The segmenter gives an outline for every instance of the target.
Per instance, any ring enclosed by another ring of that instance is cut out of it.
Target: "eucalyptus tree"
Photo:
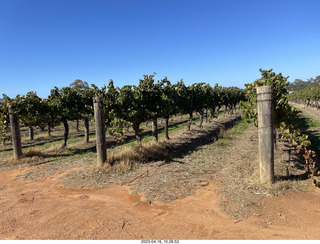
[[[87,82],[85,81],[79,80],[81,79],[77,79],[68,86],[79,93],[86,90],[89,89],[89,86]]]
[[[85,81],[79,80],[81,79],[77,79],[69,85],[70,88],[74,90],[80,95],[85,91],[89,89],[89,86],[87,82]],[[76,119],[76,130],[79,131],[79,119]],[[88,95],[88,93],[85,94]]]

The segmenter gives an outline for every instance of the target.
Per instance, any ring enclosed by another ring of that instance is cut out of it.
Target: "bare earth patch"
[[[287,154],[282,151],[286,147],[280,143],[275,155],[275,172],[277,180],[273,187],[259,186],[258,179],[257,129],[251,125],[241,129],[236,116],[230,116],[206,125],[203,130],[194,125],[192,132],[178,131],[172,134],[172,140],[168,146],[169,157],[162,160],[139,165],[132,171],[122,174],[100,174],[91,169],[90,163],[93,159],[73,161],[66,159],[65,164],[44,164],[0,171],[0,239],[319,239],[320,193],[318,189],[311,187],[311,180],[298,180],[303,171],[299,167],[299,161],[296,157],[286,164]],[[287,177],[288,169],[290,174],[298,177]],[[235,129],[227,130],[235,124]],[[239,129],[238,133],[231,131]]]

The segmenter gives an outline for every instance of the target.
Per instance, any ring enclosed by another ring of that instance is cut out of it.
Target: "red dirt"
[[[59,185],[58,178],[62,175],[26,182],[21,182],[14,179],[19,175],[24,173],[26,169],[16,169],[0,172],[0,239],[152,239],[291,239],[320,239],[320,193],[318,189],[312,188],[306,193],[287,193],[278,197],[264,199],[263,207],[260,211],[261,215],[244,219],[233,219],[221,211],[219,207],[220,199],[216,192],[218,188],[213,181],[206,184],[193,195],[172,202],[167,204],[155,202],[150,204],[144,201],[143,195],[135,195],[130,193],[129,186],[115,186],[110,188],[73,190],[66,189]]]

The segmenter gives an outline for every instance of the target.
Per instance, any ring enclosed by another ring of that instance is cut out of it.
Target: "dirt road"
[[[60,175],[29,182],[20,182],[15,179],[27,169],[16,169],[0,172],[0,239],[7,239],[320,239],[320,221],[320,191],[312,187],[308,193],[287,193],[278,197],[268,198],[264,201],[264,206],[260,211],[262,215],[243,219],[234,219],[229,217],[220,210],[219,205],[220,200],[216,193],[216,186],[214,182],[209,182],[195,194],[166,204],[145,202],[142,194],[138,195],[131,194],[128,186],[118,186],[94,190],[69,190],[59,186],[57,179]]]
[[[320,239],[320,189],[311,186],[306,192],[296,192],[288,191],[280,193],[278,197],[270,197],[255,195],[253,204],[254,214],[247,218],[233,218],[222,211],[221,205],[225,201],[219,192],[222,188],[220,184],[228,184],[228,180],[239,180],[244,177],[242,173],[249,162],[257,161],[256,149],[257,145],[256,132],[254,128],[248,128],[243,134],[232,140],[225,146],[226,142],[222,141],[215,147],[206,146],[183,158],[177,163],[181,169],[169,164],[151,170],[156,170],[162,174],[172,171],[176,174],[184,174],[189,173],[190,183],[193,171],[188,170],[187,165],[196,165],[192,161],[202,161],[201,166],[218,164],[211,176],[200,183],[200,188],[190,195],[168,203],[152,202],[142,194],[133,194],[130,187],[117,185],[105,188],[95,189],[67,189],[61,185],[61,178],[70,171],[74,172],[75,168],[63,168],[52,175],[41,174],[43,176],[33,179],[27,177],[35,168],[28,166],[21,168],[0,171],[0,239],[90,239],[139,239],[259,239]],[[187,185],[179,184],[172,189],[178,191]],[[224,188],[226,192],[234,193],[236,188]],[[37,170],[45,169],[46,165],[38,165]],[[153,182],[138,178],[147,185]],[[165,186],[170,187],[174,182],[167,181]],[[246,194],[260,194],[254,191],[246,191]],[[243,205],[240,200],[235,206]],[[222,167],[217,163],[222,161]],[[205,176],[200,173],[201,179]],[[235,163],[242,161],[241,165]]]

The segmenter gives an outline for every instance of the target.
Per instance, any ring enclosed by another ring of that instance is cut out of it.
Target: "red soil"
[[[259,216],[251,217],[244,219],[234,219],[228,216],[220,210],[219,205],[221,200],[216,193],[217,187],[214,182],[210,182],[193,195],[166,204],[157,202],[150,203],[144,201],[143,194],[136,195],[131,194],[128,186],[116,186],[108,188],[90,190],[86,189],[76,190],[66,189],[59,185],[58,179],[61,175],[28,182],[21,182],[14,179],[26,169],[15,169],[13,170],[0,172],[0,239],[153,239],[269,239],[320,239],[320,193],[318,189],[312,188],[306,193],[287,193],[278,197],[265,199]]]

